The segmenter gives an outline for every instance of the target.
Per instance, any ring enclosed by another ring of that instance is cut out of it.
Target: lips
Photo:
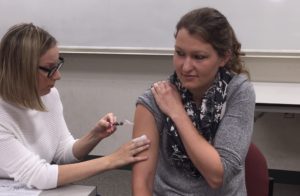
[[[183,75],[183,77],[190,78],[196,78],[198,76],[192,75]]]
[[[190,80],[197,78],[197,76],[195,75],[191,75],[183,74],[181,75],[183,79]]]

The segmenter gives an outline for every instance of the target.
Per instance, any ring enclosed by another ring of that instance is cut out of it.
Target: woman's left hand
[[[116,130],[116,126],[112,125],[116,122],[116,116],[112,113],[108,113],[99,120],[96,124],[96,125],[92,131],[96,134],[98,138],[103,139],[109,136],[115,132]]]
[[[157,103],[159,107],[164,113],[172,118],[173,115],[182,114],[180,113],[185,111],[182,103],[181,98],[179,93],[174,85],[167,81],[160,81],[155,83],[154,83],[151,89],[152,92]]]

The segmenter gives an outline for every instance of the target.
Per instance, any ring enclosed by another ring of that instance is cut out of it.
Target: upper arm
[[[133,181],[133,193],[137,194],[140,191],[144,191],[147,189],[151,191],[153,184],[156,167],[158,154],[159,138],[159,134],[154,116],[144,105],[138,104],[136,108],[134,120],[133,135],[134,138],[145,134],[151,142],[149,150],[141,152],[141,154],[148,156],[148,160],[136,163],[133,167],[133,173],[132,177]]]
[[[255,94],[253,88],[249,83],[245,83],[242,88],[235,91],[227,101],[227,108],[216,135],[214,145],[220,155],[224,168],[224,176],[226,181],[226,179],[230,180],[230,176],[235,175],[238,171],[242,169],[245,157],[246,156],[251,139],[253,130],[254,118],[255,98]]]

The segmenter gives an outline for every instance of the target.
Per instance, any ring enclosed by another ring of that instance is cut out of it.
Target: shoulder
[[[50,92],[46,95],[42,96],[42,100],[47,109],[48,110],[52,110],[50,109],[56,108],[58,107],[62,109],[62,105],[59,93],[57,89],[58,88],[53,87]]]
[[[51,88],[51,89],[50,93],[45,96],[49,96],[59,98],[59,93],[56,87],[55,87]]]
[[[145,91],[142,95],[139,96],[136,102],[136,105],[140,104],[142,105],[150,111],[154,117],[156,121],[158,124],[162,123],[163,119],[164,119],[164,115],[157,105],[154,97],[152,93],[150,87],[149,89]]]
[[[243,94],[248,97],[251,98],[255,99],[255,93],[253,85],[249,79],[248,79],[246,75],[242,74],[238,74],[233,77],[228,86],[228,96],[230,97],[239,94]]]
[[[8,103],[5,101],[0,97],[0,125],[1,125],[0,127],[4,125],[5,124],[9,124],[7,123],[11,122],[12,117],[13,116],[11,115],[16,116],[15,114],[18,109],[17,107],[9,103]]]
[[[147,89],[149,90],[146,90],[143,94],[138,97],[136,104],[140,104],[144,106],[149,110],[150,110],[151,113],[157,113],[158,108],[156,104],[155,99],[151,91],[151,89]]]
[[[238,75],[233,76],[232,80],[230,81],[229,86],[231,88],[252,88],[253,90],[253,86],[251,82],[246,75],[242,74],[238,74]]]

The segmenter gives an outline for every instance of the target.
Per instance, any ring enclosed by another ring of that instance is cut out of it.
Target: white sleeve
[[[54,100],[56,100],[55,102],[55,106],[58,112],[57,113],[58,117],[56,123],[58,131],[60,135],[58,148],[57,148],[53,161],[58,164],[63,164],[76,162],[79,160],[74,156],[73,151],[73,146],[76,141],[69,130],[65,121],[63,113],[63,107],[58,91],[54,87],[54,93],[56,97]]]
[[[51,165],[37,155],[32,152],[25,147],[11,134],[7,132],[4,128],[0,126],[0,168],[6,172],[10,178],[14,178],[15,181],[21,182],[25,184],[29,187],[34,187],[38,189],[49,189],[57,187],[58,175],[58,165]]]
[[[58,164],[64,164],[69,163],[78,162],[78,159],[74,156],[73,151],[73,146],[76,141],[67,128],[67,126],[65,129],[61,129],[62,133],[61,132],[61,137],[59,143],[59,145],[55,154],[53,161]]]

